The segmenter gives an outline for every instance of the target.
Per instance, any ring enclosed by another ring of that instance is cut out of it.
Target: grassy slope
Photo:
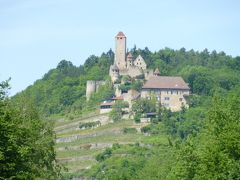
[[[65,171],[64,174],[68,176],[80,176],[84,169],[87,169],[98,162],[95,159],[96,155],[104,151],[107,147],[111,147],[113,143],[126,144],[135,144],[133,143],[148,144],[157,143],[165,145],[168,144],[167,137],[162,134],[161,138],[152,136],[146,136],[140,132],[132,133],[123,133],[123,128],[130,127],[139,129],[143,125],[134,123],[133,120],[126,119],[115,123],[109,122],[97,128],[91,129],[87,129],[81,130],[77,129],[78,125],[77,121],[78,122],[85,121],[91,121],[99,119],[100,115],[86,119],[75,119],[64,123],[56,123],[55,129],[63,128],[61,127],[66,126],[65,132],[57,131],[57,138],[63,138],[75,136],[80,136],[84,135],[84,138],[68,142],[57,143],[56,145],[57,157],[62,164],[67,168],[68,168],[68,172]],[[117,152],[121,154],[127,154],[129,149],[125,148],[124,152]],[[75,123],[76,128],[74,130],[72,124]]]

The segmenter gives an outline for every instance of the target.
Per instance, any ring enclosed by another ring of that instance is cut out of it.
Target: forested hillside
[[[38,80],[32,85],[22,92],[17,94],[14,98],[25,96],[33,101],[39,109],[40,113],[46,116],[54,115],[79,114],[86,111],[93,110],[100,101],[107,97],[111,96],[113,92],[108,86],[102,88],[106,89],[94,95],[90,102],[86,103],[85,95],[86,81],[89,80],[107,80],[108,78],[109,66],[113,63],[114,55],[111,49],[106,53],[104,53],[99,57],[92,55],[85,61],[84,65],[76,66],[69,61],[63,60],[59,63],[55,69],[52,69],[44,75],[42,79]],[[223,52],[218,53],[215,51],[210,52],[206,49],[201,52],[195,51],[194,50],[186,51],[183,47],[179,50],[175,50],[168,48],[163,49],[156,52],[151,52],[146,48],[142,50],[135,47],[130,50],[135,58],[140,53],[145,60],[149,69],[159,68],[162,75],[180,75],[189,83],[192,93],[205,96],[212,96],[216,91],[223,92],[223,93],[235,87],[240,81],[239,70],[240,72],[240,57],[232,57],[227,55]]]
[[[149,125],[141,127],[141,124],[137,123],[130,119],[121,119],[121,115],[111,123],[95,128],[78,129],[84,125],[89,125],[89,121],[82,124],[82,120],[77,118],[72,121],[57,122],[62,131],[57,132],[57,140],[85,137],[67,142],[60,142],[56,145],[58,157],[62,160],[68,158],[76,161],[66,163],[72,170],[77,169],[77,171],[68,173],[64,172],[64,177],[69,178],[81,176],[94,179],[225,179],[240,179],[240,157],[240,113],[239,105],[240,93],[240,57],[230,57],[223,52],[217,53],[216,51],[210,52],[206,49],[201,52],[192,50],[187,51],[183,48],[179,50],[166,48],[153,53],[146,48],[142,50],[134,48],[130,50],[135,58],[138,53],[142,55],[150,69],[159,68],[162,75],[181,75],[189,85],[192,93],[188,99],[189,109],[184,108],[179,112],[172,112],[145,100],[137,100],[132,109],[135,115],[146,113],[144,109],[138,108],[144,106],[148,109],[155,109],[158,115]],[[70,61],[62,60],[55,69],[51,70],[27,89],[12,98],[12,103],[24,103],[26,99],[33,102],[40,112],[40,114],[48,117],[76,115],[76,117],[83,113],[88,113],[94,111],[103,99],[111,97],[114,92],[109,82],[103,86],[98,93],[94,93],[89,102],[86,102],[85,89],[87,80],[108,80],[108,74],[109,66],[113,63],[114,53],[110,50],[99,57],[90,56],[83,65],[76,67]],[[16,115],[14,114],[9,117],[23,117],[30,120],[30,125],[40,118],[35,114],[24,114],[24,108]],[[83,149],[94,145],[103,143],[110,145],[105,149]],[[44,168],[46,164],[42,164],[44,176],[54,177],[58,171],[45,172]],[[38,148],[42,149],[45,142],[51,141],[52,133],[43,141]],[[20,148],[16,157],[26,156],[25,150]],[[55,161],[55,155],[52,148],[53,155],[48,158],[46,163]],[[9,116],[2,115],[0,120],[6,122]],[[77,168],[90,164],[92,168],[81,169]],[[27,133],[24,125],[24,129],[19,129],[20,133]],[[84,155],[87,160],[76,160]],[[29,146],[34,149],[34,142],[30,142]],[[25,168],[23,176],[27,177],[27,172]],[[7,170],[5,177],[11,175]],[[32,133],[38,135],[33,128]],[[135,129],[140,126],[140,132]],[[16,168],[16,173],[22,168]],[[27,156],[26,160],[33,160]],[[15,167],[17,163],[13,160]],[[82,148],[76,150],[78,146]],[[36,170],[31,168],[31,172]],[[41,176],[36,173],[36,177]],[[3,108],[2,112],[7,111]],[[13,124],[17,128],[17,124]]]

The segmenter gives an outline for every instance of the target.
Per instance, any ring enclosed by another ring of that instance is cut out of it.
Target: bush
[[[139,114],[135,114],[134,119],[134,120],[136,123],[140,123],[141,119],[140,121],[141,117],[141,114],[137,113]]]
[[[141,128],[141,132],[144,133],[149,133],[151,129],[150,126],[145,126]]]
[[[96,156],[96,160],[100,162],[103,161],[108,158],[112,155],[112,151],[111,148],[107,148],[104,152],[99,154]]]
[[[97,122],[90,122],[84,123],[80,123],[79,127],[80,129],[85,128],[92,128],[98,126],[102,125],[101,124],[101,122],[99,121],[95,121]]]
[[[123,133],[136,133],[137,132],[136,128],[124,128],[123,131]]]

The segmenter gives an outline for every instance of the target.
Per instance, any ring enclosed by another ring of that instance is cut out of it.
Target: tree
[[[6,99],[6,96],[2,93],[0,103],[0,172],[0,179],[34,179],[38,178],[43,179],[56,179],[59,175],[59,167],[56,162],[54,148],[54,134],[51,125],[42,120],[39,116],[36,110],[31,103],[24,98],[17,102],[12,103],[10,100]],[[0,84],[0,92],[4,92],[5,92],[8,87],[8,83],[4,82]]]
[[[205,127],[200,134],[196,137],[190,137],[182,147],[180,148],[178,156],[178,161],[175,167],[171,170],[171,175],[175,179],[240,179],[239,169],[240,171],[240,144],[239,140],[240,136],[239,132],[240,130],[240,123],[239,119],[240,115],[240,88],[238,88],[230,93],[226,99],[218,97],[215,97],[211,108],[209,112],[206,120]]]
[[[112,110],[109,115],[111,119],[115,122],[121,120],[123,112],[123,109],[128,107],[128,103],[124,101],[117,101],[113,106]]]

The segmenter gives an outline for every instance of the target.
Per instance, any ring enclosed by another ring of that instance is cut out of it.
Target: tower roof
[[[114,63],[112,67],[112,70],[117,70],[118,71],[119,70],[118,66]]]
[[[130,51],[127,56],[127,59],[132,60],[133,57]]]
[[[118,37],[126,37],[122,31],[118,32],[119,33],[115,36]]]

